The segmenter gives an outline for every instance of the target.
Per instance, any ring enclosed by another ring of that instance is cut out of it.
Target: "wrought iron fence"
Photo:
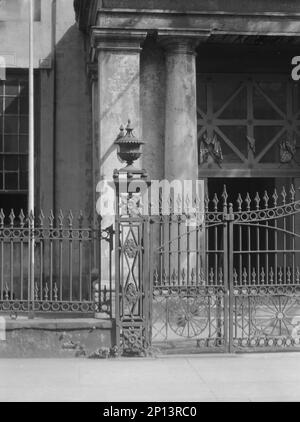
[[[110,265],[102,266],[103,250],[105,250],[106,262],[111,262],[112,248],[112,228],[102,229],[101,217],[93,218],[85,218],[81,212],[75,216],[70,212],[66,215],[61,211],[55,216],[52,211],[46,218],[42,211],[36,216],[25,216],[22,210],[17,217],[13,211],[7,217],[1,209],[0,216],[0,312],[21,313],[27,312],[42,313],[92,314],[102,312],[112,315],[111,298],[112,292],[111,275],[109,271]],[[34,285],[30,281],[30,242],[34,242]]]

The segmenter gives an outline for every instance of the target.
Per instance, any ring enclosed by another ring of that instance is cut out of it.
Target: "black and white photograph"
[[[300,0],[0,0],[0,403],[93,403],[96,418],[201,417],[204,403],[236,402],[300,402]]]

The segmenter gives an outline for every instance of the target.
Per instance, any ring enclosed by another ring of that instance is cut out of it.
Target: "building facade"
[[[245,204],[247,211],[276,208],[280,197],[284,204],[299,201],[300,169],[300,83],[292,79],[292,59],[299,54],[300,8],[296,0],[283,1],[167,0],[51,0],[35,2],[36,156],[36,214],[50,215],[50,230],[45,234],[43,215],[40,220],[41,231],[36,234],[38,247],[35,286],[28,287],[25,279],[20,288],[13,288],[17,272],[12,273],[14,255],[20,263],[24,252],[22,241],[17,252],[11,248],[11,233],[5,240],[9,248],[2,264],[8,276],[2,275],[2,302],[23,300],[26,288],[31,290],[31,298],[40,303],[47,302],[46,310],[89,313],[93,294],[105,304],[104,312],[113,317],[115,307],[106,304],[106,293],[99,292],[100,277],[106,290],[114,290],[119,278],[110,241],[112,219],[104,217],[98,235],[93,235],[97,222],[96,206],[99,195],[99,181],[112,179],[114,170],[120,168],[115,142],[120,126],[131,120],[136,137],[146,142],[137,167],[146,169],[151,180],[201,181],[201,213],[217,211],[222,204],[225,217],[241,212]],[[6,78],[0,84],[2,136],[0,205],[7,215],[13,207],[16,214],[26,208],[27,194],[28,91],[27,22],[0,22],[0,54],[6,61]],[[290,220],[284,220],[282,232],[292,234],[293,240],[267,233],[266,225],[261,244],[259,231],[245,237],[251,259],[245,258],[247,249],[241,239],[229,279],[252,280],[264,285],[265,274],[270,285],[282,270],[285,284],[291,271],[295,282],[299,279],[298,216]],[[188,236],[177,251],[176,270],[159,263],[159,268],[151,268],[150,277],[174,279],[181,285],[192,280],[204,271],[204,278],[223,279],[227,232],[201,235],[199,226],[192,241]],[[126,297],[129,279],[142,279],[127,255],[130,275],[123,290]],[[72,235],[74,215],[81,210],[87,218],[86,226],[76,217],[77,236]],[[126,242],[134,246],[135,241],[127,236]],[[51,232],[54,223],[62,231]],[[232,241],[240,238],[233,230]],[[211,248],[213,258],[206,257]],[[160,251],[158,261],[165,259]],[[65,224],[70,232],[64,234]],[[263,250],[264,258],[258,258]]]
[[[112,130],[117,121],[124,124],[129,117],[134,123],[137,135],[145,141],[141,163],[153,180],[202,181],[197,212],[204,215],[204,220],[192,228],[182,228],[183,218],[152,219],[149,239],[139,224],[120,215],[116,225],[116,266],[115,270],[117,342],[130,349],[154,340],[172,350],[179,344],[185,344],[199,351],[202,346],[229,349],[298,345],[298,307],[290,304],[289,299],[280,296],[281,288],[269,291],[264,285],[297,285],[299,277],[299,217],[294,206],[286,208],[286,203],[298,204],[299,166],[299,84],[292,79],[292,60],[297,54],[299,38],[299,7],[296,2],[260,1],[252,2],[204,1],[102,1],[86,2],[78,0],[75,5],[79,27],[85,37],[87,61],[94,71],[93,90],[94,105],[93,119],[95,131],[96,180],[108,179],[119,165],[114,149]],[[140,247],[149,252],[148,259],[139,254]]]
[[[214,194],[223,184],[223,178],[228,178],[227,183],[234,190],[246,180],[251,191],[282,185],[289,179],[295,181],[298,176],[298,147],[294,143],[298,136],[298,84],[291,79],[292,58],[297,55],[297,4],[284,5],[273,1],[244,6],[219,2],[189,2],[158,5],[146,1],[138,6],[135,2],[74,2],[78,25],[74,21],[74,12],[71,1],[36,3],[35,41],[36,95],[36,209],[51,210],[81,209],[87,213],[93,212],[97,196],[96,187],[101,177],[111,177],[114,169],[120,167],[113,142],[119,126],[130,118],[135,128],[136,135],[145,141],[142,165],[149,172],[151,179],[204,179]],[[7,80],[2,82],[3,121],[2,136],[10,145],[2,152],[26,154],[27,117],[26,90],[21,83],[27,78],[28,60],[27,22],[3,21],[1,25],[1,56],[5,59]],[[20,157],[19,163],[3,164],[2,196],[14,193],[26,196],[26,167]],[[288,140],[296,151],[291,160],[282,142]],[[212,154],[206,154],[207,139],[215,139],[216,148],[212,147]],[[19,200],[5,198],[6,209],[15,208]],[[13,101],[19,91],[23,100]],[[19,205],[26,208],[24,196]]]

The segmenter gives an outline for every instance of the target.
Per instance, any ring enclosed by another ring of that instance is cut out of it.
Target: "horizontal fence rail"
[[[100,217],[94,218],[85,218],[81,212],[75,216],[70,212],[64,216],[62,211],[55,216],[52,211],[46,218],[42,211],[36,216],[25,216],[23,211],[16,216],[13,210],[7,217],[1,210],[0,215],[0,312],[9,312],[15,314],[27,312],[44,313],[93,314],[100,312],[111,314],[111,300],[112,288],[110,274],[103,278],[102,259],[103,249],[107,249],[108,262],[111,262],[112,244],[112,237],[111,228],[103,230]],[[34,242],[34,285],[30,285],[30,242]]]

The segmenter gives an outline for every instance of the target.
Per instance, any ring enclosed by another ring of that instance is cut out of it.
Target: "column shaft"
[[[189,41],[175,40],[163,40],[166,50],[166,73],[167,77],[166,98],[166,115],[165,138],[165,175],[168,180],[196,180],[198,176],[197,130],[196,97],[196,70],[195,55]]]
[[[199,41],[189,37],[174,37],[161,35],[161,42],[166,51],[166,111],[165,134],[165,177],[169,182],[180,181],[182,213],[190,214],[194,205],[195,194],[197,194],[203,211],[204,202],[203,189],[198,192],[196,190],[198,175],[197,107],[196,100],[196,70],[195,47]],[[184,282],[184,276],[188,282],[195,274],[196,282],[200,282],[200,273],[203,268],[205,237],[202,233],[197,236],[194,225],[187,230],[182,223],[179,234],[177,223],[169,225],[168,237],[177,240],[169,245],[171,256],[168,266],[168,272],[175,275],[179,284]],[[191,208],[187,208],[187,197]],[[177,200],[175,192],[174,204]]]

